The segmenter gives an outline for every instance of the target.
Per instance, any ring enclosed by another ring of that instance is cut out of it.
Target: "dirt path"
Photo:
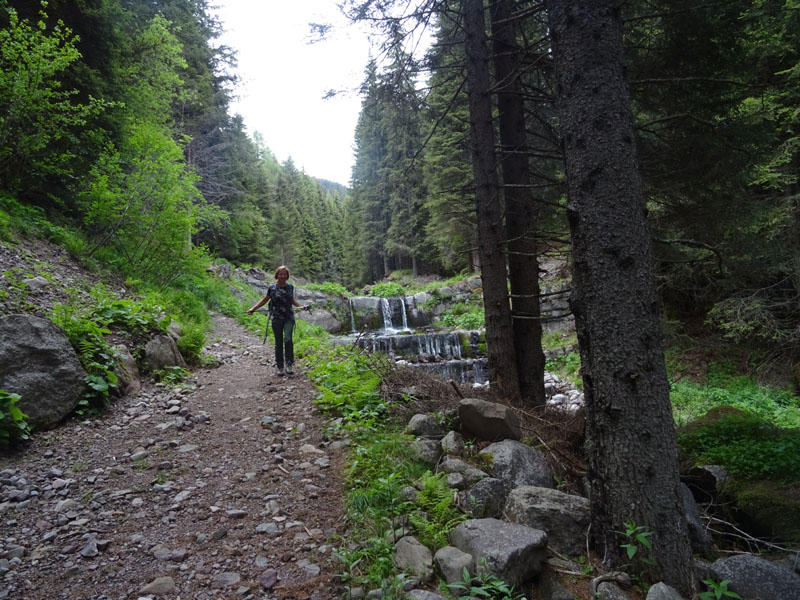
[[[273,377],[272,348],[225,316],[215,316],[210,353],[219,358],[220,366],[195,371],[186,390],[149,386],[136,396],[118,400],[103,418],[69,421],[55,430],[40,434],[21,452],[0,461],[0,598],[41,599],[122,599],[146,597],[193,599],[220,598],[312,598],[323,600],[342,596],[334,587],[330,540],[341,521],[341,448],[323,441],[321,430],[326,420],[314,409],[315,388],[301,372],[291,378]]]

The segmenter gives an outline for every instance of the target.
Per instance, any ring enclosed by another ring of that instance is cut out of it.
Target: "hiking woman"
[[[286,266],[282,265],[276,269],[274,276],[277,281],[269,287],[266,295],[246,312],[251,314],[269,301],[268,311],[271,319],[275,342],[275,358],[278,376],[284,376],[284,364],[289,375],[294,375],[293,364],[294,360],[292,335],[295,323],[293,305],[304,310],[309,310],[309,306],[303,307],[294,297],[294,285],[287,283],[291,273]]]

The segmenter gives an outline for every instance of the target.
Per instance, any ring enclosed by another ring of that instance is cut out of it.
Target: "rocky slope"
[[[162,596],[176,598],[338,598],[333,577],[337,567],[331,561],[331,542],[341,517],[340,469],[344,454],[340,447],[323,441],[324,418],[313,409],[314,387],[301,373],[290,379],[273,377],[271,350],[229,318],[216,316],[209,353],[217,357],[219,366],[198,370],[184,389],[146,384],[138,395],[116,401],[102,418],[70,420],[54,430],[38,434],[18,452],[0,459],[0,572],[0,598],[50,599],[106,599]]]

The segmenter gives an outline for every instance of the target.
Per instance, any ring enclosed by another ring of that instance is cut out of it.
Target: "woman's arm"
[[[253,312],[257,310],[265,304],[269,299],[269,293],[268,293],[264,297],[251,307],[247,312],[247,314],[253,314]]]

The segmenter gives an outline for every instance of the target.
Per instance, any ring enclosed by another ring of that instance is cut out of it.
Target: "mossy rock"
[[[472,358],[472,349],[470,339],[470,334],[467,332],[459,332],[459,334],[462,356],[464,358]]]
[[[726,488],[726,495],[730,495],[736,508],[734,518],[757,537],[781,540],[788,543],[800,543],[800,485],[766,480],[750,481],[734,480]]]

